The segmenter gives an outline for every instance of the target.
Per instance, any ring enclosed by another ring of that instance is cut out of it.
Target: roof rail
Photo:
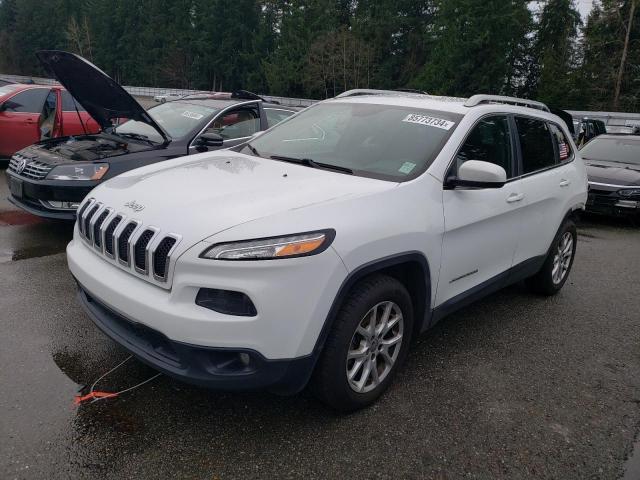
[[[406,88],[399,88],[394,90],[394,91],[408,93],[425,95],[429,95],[428,92],[421,90]]]
[[[489,104],[493,103],[514,105],[527,107],[548,112],[551,110],[543,103],[536,101],[513,97],[494,95],[477,94],[479,95],[474,95],[467,100],[464,105],[467,107],[472,107],[484,104]]]
[[[336,96],[335,98],[340,98],[356,96],[369,95],[381,95],[398,96],[402,96],[407,93],[414,94],[426,94],[426,92],[419,91],[415,90],[410,91],[401,89],[397,90],[366,89],[353,89],[344,92]]]

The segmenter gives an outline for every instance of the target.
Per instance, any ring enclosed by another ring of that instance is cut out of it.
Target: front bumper
[[[330,248],[318,255],[271,261],[239,262],[218,262],[198,257],[207,245],[202,243],[178,254],[169,290],[162,288],[112,264],[79,238],[76,226],[74,239],[67,248],[68,266],[82,290],[80,300],[95,323],[112,338],[150,365],[185,381],[222,389],[268,388],[283,393],[295,392],[304,386],[319,352],[319,339],[333,301],[347,273],[339,256]],[[256,308],[257,315],[250,317],[227,315],[196,305],[195,300],[200,288],[223,289],[242,292],[249,296]],[[255,371],[223,372],[213,364],[222,358],[236,365],[241,353],[247,354]],[[138,335],[141,331],[147,339],[142,342]]]
[[[618,195],[616,191],[602,190],[590,188],[585,209],[588,212],[609,216],[622,217],[632,215],[640,215],[640,199],[625,197]]]
[[[81,305],[97,326],[107,335],[149,366],[182,381],[218,390],[228,390],[232,391],[266,389],[281,394],[294,394],[303,389],[310,377],[315,361],[313,355],[289,360],[268,360],[256,351],[243,349],[204,347],[173,341],[157,331],[119,315],[97,300],[79,284],[78,299]]]
[[[41,217],[59,220],[75,220],[75,210],[64,210],[47,207],[43,202],[47,201],[80,203],[84,198],[98,183],[94,181],[71,182],[59,181],[35,180],[19,176],[7,169],[6,174],[11,193],[9,200],[15,205],[33,214]],[[20,188],[11,188],[12,182]]]

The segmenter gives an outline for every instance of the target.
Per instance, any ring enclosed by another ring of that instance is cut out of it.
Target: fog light
[[[239,316],[256,316],[257,312],[253,303],[247,295],[241,292],[215,289],[201,288],[198,292],[196,299],[196,304],[203,307],[223,314]]]
[[[74,202],[60,201],[40,201],[46,207],[62,210],[75,210],[79,207],[79,203]]]
[[[629,208],[637,208],[639,203],[638,201],[624,200],[619,200],[615,205],[616,207]]]
[[[240,361],[244,366],[248,366],[250,362],[250,356],[246,353],[241,353],[239,356]]]

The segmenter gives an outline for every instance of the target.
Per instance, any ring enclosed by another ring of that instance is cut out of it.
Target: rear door
[[[0,156],[10,156],[17,151],[40,140],[39,120],[45,101],[51,89],[43,87],[24,90],[5,101],[3,105],[4,110],[0,112],[0,147]]]
[[[564,217],[570,208],[571,190],[579,181],[573,162],[575,154],[565,132],[559,125],[532,117],[516,116],[515,123],[517,127],[520,152],[521,185],[525,196],[522,227],[514,262],[516,265],[545,255]]]
[[[443,243],[443,255],[435,303],[439,305],[458,296],[469,295],[475,287],[497,285],[511,267],[520,231],[523,196],[519,180],[515,178],[516,166],[516,151],[510,118],[506,115],[492,114],[481,119],[471,131],[456,156],[447,176],[456,175],[458,168],[467,160],[478,160],[493,163],[505,169],[508,181],[501,189],[461,188],[443,190],[443,203],[445,222],[445,231]]]
[[[279,123],[292,115],[297,112],[288,109],[282,108],[269,107],[265,107],[264,110],[266,116],[267,122],[267,127],[269,128]]]

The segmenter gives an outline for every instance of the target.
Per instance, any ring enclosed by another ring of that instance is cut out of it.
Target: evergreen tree
[[[557,107],[566,107],[573,102],[571,95],[573,90],[572,73],[578,66],[576,62],[576,45],[578,30],[582,22],[573,0],[549,0],[543,7],[535,36],[533,48],[533,65],[529,76],[530,88],[529,96]]]
[[[433,93],[448,95],[466,96],[478,93],[503,93],[516,87],[521,78],[517,71],[518,64],[513,57],[515,52],[521,51],[521,46],[526,39],[531,20],[531,13],[525,0],[512,0],[508,2],[501,0],[437,0],[433,28],[429,28],[425,33],[425,42],[428,50],[426,63],[420,75],[411,84]]]

